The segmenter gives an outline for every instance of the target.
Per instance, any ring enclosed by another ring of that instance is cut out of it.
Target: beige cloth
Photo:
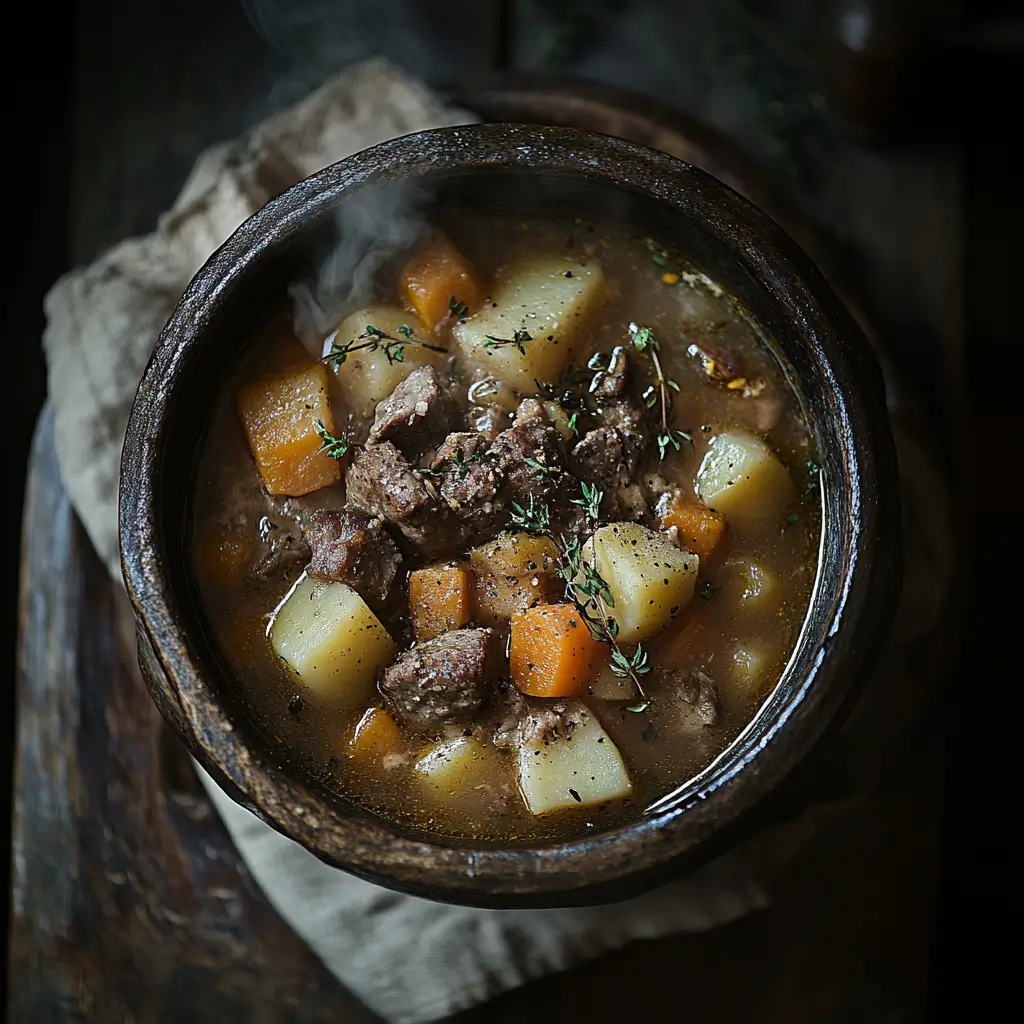
[[[370,60],[349,68],[296,106],[268,120],[235,144],[215,146],[200,156],[179,198],[152,235],[123,242],[87,266],[58,280],[46,299],[47,326],[44,341],[61,474],[74,507],[114,579],[119,579],[116,506],[120,452],[132,399],[158,333],[191,277],[227,235],[274,194],[324,166],[382,140],[424,128],[470,122],[472,116],[445,106],[425,89],[380,60]],[[508,988],[620,946],[633,939],[710,929],[766,905],[767,899],[740,849],[684,879],[637,899],[609,907],[542,911],[489,911],[452,907],[394,893],[329,868],[237,805],[200,770],[209,793],[257,882],[276,909],[345,985],[388,1021],[416,1024],[461,1010]],[[934,540],[925,533],[913,577],[925,581],[904,617],[916,636],[935,619],[949,570],[942,522]],[[803,833],[790,831],[780,841],[784,853],[794,849],[822,815],[804,816]],[[927,499],[916,502],[932,511],[942,501],[941,482],[926,480]],[[777,837],[758,846],[764,865],[781,846]],[[923,461],[919,451],[908,441],[910,465]]]

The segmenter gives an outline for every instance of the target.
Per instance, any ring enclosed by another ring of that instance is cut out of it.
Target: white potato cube
[[[531,814],[540,815],[559,810],[593,805],[628,796],[632,793],[632,784],[620,753],[595,716],[579,702],[568,702],[581,720],[567,735],[551,737],[538,733],[534,738],[519,745],[517,760],[519,787]]]
[[[727,594],[745,610],[761,613],[775,611],[781,602],[783,591],[782,582],[776,572],[754,559],[737,557],[728,559],[723,566],[724,574],[724,588]]]
[[[594,566],[607,583],[614,602],[607,610],[619,626],[618,638],[624,643],[637,643],[654,635],[680,614],[692,600],[699,567],[699,556],[678,548],[662,535],[636,523],[614,523],[599,529],[584,546],[583,557]]]
[[[414,370],[427,363],[437,364],[446,358],[445,354],[411,344],[402,345],[401,359],[388,360],[382,341],[376,351],[365,349],[351,353],[333,370],[347,410],[361,417],[370,417],[377,403],[389,395]],[[439,340],[417,320],[415,315],[396,307],[386,306],[372,306],[360,310],[345,318],[334,333],[326,339],[324,355],[329,354],[332,343],[360,345],[374,339],[367,335],[367,326],[371,326],[400,341],[405,337],[398,328],[408,327],[414,338],[439,346]]]
[[[696,475],[695,491],[704,503],[725,515],[729,521],[748,522],[763,521],[779,517],[795,495],[791,475],[764,441],[755,435],[736,432],[719,434],[713,437]]]
[[[729,652],[727,666],[728,674],[737,691],[747,697],[755,697],[763,694],[774,680],[778,664],[778,652],[775,645],[761,640],[750,640],[733,646]]]
[[[486,764],[486,751],[482,743],[475,738],[465,736],[439,742],[433,745],[414,762],[413,770],[430,788],[439,794],[448,795],[471,788],[480,783]]]
[[[543,257],[529,260],[512,267],[499,278],[488,304],[454,330],[454,335],[467,361],[523,393],[535,393],[535,380],[554,381],[570,362],[575,348],[590,315],[603,293],[603,271],[597,262],[580,263],[557,257]],[[522,352],[516,344],[503,344],[489,340],[513,341],[522,330],[532,339],[522,342]]]
[[[352,707],[367,703],[372,698],[376,674],[394,655],[396,647],[390,635],[356,591],[342,583],[322,581],[303,575],[275,610],[269,630],[269,636],[274,650],[299,681],[321,698],[338,707]]]

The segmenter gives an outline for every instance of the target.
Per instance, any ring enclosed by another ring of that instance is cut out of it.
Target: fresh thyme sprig
[[[353,448],[358,446],[358,442],[345,435],[336,436],[327,430],[323,420],[317,419],[314,425],[316,432],[321,439],[321,445],[317,453],[325,453],[329,458],[341,459]]]
[[[675,381],[666,378],[659,358],[660,344],[653,331],[649,328],[630,323],[629,328],[630,340],[636,349],[649,355],[654,366],[657,378],[657,385],[647,390],[643,396],[648,408],[660,403],[661,432],[656,437],[659,454],[659,460],[664,461],[670,447],[679,452],[683,443],[693,444],[692,436],[690,432],[670,427],[668,421],[672,400],[670,390],[679,392],[679,386]]]
[[[512,511],[510,515],[510,521],[513,526],[517,526],[528,533],[540,536],[551,536],[550,513],[547,504],[537,504],[532,493],[527,506],[523,506],[516,502],[512,502]]]
[[[525,349],[524,344],[534,340],[532,336],[524,329],[515,330],[511,339],[505,339],[489,335],[485,335],[485,351],[489,354],[502,347],[513,346],[525,355]]]
[[[581,481],[581,487],[582,497],[571,499],[571,503],[583,508],[588,518],[596,521],[599,517],[599,509],[605,493],[595,485]]]
[[[371,324],[367,324],[358,336],[342,344],[336,340],[336,335],[329,352],[321,359],[329,368],[336,370],[343,365],[350,354],[361,350],[372,351],[382,350],[389,363],[404,362],[404,350],[406,346],[420,347],[444,354],[448,349],[421,340],[415,337],[414,329],[406,324],[399,325],[396,330],[396,337]]]
[[[511,524],[529,533],[549,537],[559,551],[558,574],[566,584],[566,596],[576,607],[594,638],[611,646],[610,667],[615,676],[632,679],[641,698],[640,702],[627,708],[632,711],[644,711],[649,705],[640,677],[650,671],[648,656],[642,645],[638,645],[631,657],[626,655],[618,641],[619,625],[609,610],[614,608],[614,598],[608,584],[595,565],[584,557],[582,547],[577,536],[567,540],[552,531],[548,505],[536,502],[532,494],[526,507],[512,502]],[[589,519],[596,522],[603,493],[593,485],[581,482],[582,497],[571,501],[584,509]]]

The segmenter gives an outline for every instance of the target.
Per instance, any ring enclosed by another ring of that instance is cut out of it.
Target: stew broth
[[[326,787],[385,817],[434,834],[508,842],[575,836],[628,820],[707,766],[743,729],[776,685],[803,623],[815,574],[820,528],[820,489],[809,432],[798,401],[760,328],[738,303],[680,255],[605,223],[521,221],[463,216],[405,268],[383,273],[369,310],[316,351],[349,346],[344,362],[327,363],[326,392],[317,392],[316,360],[293,334],[284,315],[256,340],[214,409],[196,479],[191,525],[195,575],[210,627],[252,715],[291,760]],[[401,555],[396,568],[374,561],[356,600],[384,634],[371,685],[351,707],[309,684],[280,655],[288,595],[349,600],[350,589],[317,591],[308,562],[323,568],[337,553],[313,512],[346,508],[346,477],[368,465],[374,405],[415,370],[435,366],[451,424],[430,437],[432,404],[409,435],[394,427],[395,444],[443,508],[438,528],[383,523],[384,541]],[[620,756],[629,795],[594,801],[570,783],[571,804],[548,798],[555,765],[539,783],[522,763],[543,722],[521,723],[551,708],[571,735],[581,701]],[[445,497],[497,459],[501,433],[532,416],[563,437],[528,470],[502,462],[499,508],[462,518]],[[452,653],[453,674],[473,672],[474,642],[486,643],[488,664],[479,706],[466,676],[467,712],[420,702],[425,666],[406,659],[447,614],[441,634],[466,633],[467,653]],[[692,597],[662,611],[613,560],[623,537],[647,544],[649,533],[670,542],[671,588],[693,570]],[[523,576],[487,578],[487,542],[510,533],[528,537],[541,507],[557,521],[543,541],[554,546],[551,567],[531,547]],[[599,635],[596,648],[586,645],[592,629],[566,594],[566,548],[576,536],[576,561],[594,564],[621,600],[588,605]],[[279,389],[278,408],[306,385],[312,389],[289,439],[260,434],[268,390]],[[581,445],[639,443],[619,458],[614,479],[600,476],[603,453],[586,462]],[[731,438],[753,446],[750,465],[712,465]],[[624,638],[635,606],[641,645],[607,636],[608,619]],[[315,449],[334,438],[355,442],[339,461]],[[588,516],[586,477],[603,493],[597,518]],[[440,575],[418,577],[415,615],[410,609],[410,573],[426,566]],[[608,670],[614,639],[633,676]],[[581,290],[552,296],[556,272]],[[462,438],[439,464],[437,453],[449,432]],[[501,616],[513,605],[521,638]],[[509,647],[526,702],[510,677]],[[658,613],[670,621],[655,630],[646,615]],[[518,472],[520,502],[507,495]],[[586,543],[603,526],[606,545]],[[463,435],[490,446],[481,456]],[[537,366],[562,366],[557,374],[534,373]],[[563,303],[556,317],[544,304]]]

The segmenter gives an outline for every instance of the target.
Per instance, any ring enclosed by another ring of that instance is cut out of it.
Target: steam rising
[[[404,251],[411,249],[428,231],[424,210],[430,195],[423,189],[412,185],[356,194],[343,204],[336,215],[337,240],[330,253],[318,266],[312,277],[291,283],[288,290],[293,303],[294,332],[317,358],[323,354],[324,338],[345,316],[374,299],[376,276],[381,267]]]

